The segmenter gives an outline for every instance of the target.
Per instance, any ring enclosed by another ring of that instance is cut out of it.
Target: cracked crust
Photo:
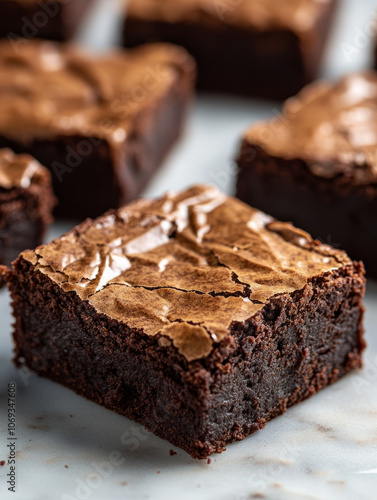
[[[262,309],[273,297],[303,289],[312,278],[352,264],[346,254],[315,241],[306,233],[288,224],[276,221],[265,214],[219,192],[215,187],[197,186],[181,193],[169,193],[159,200],[140,200],[95,220],[88,220],[70,232],[49,244],[24,253],[20,256],[60,286],[66,292],[75,294],[92,305],[96,311],[149,335],[158,335],[171,340],[180,353],[190,361],[208,356],[215,342],[220,342],[228,335],[231,325],[247,321]]]

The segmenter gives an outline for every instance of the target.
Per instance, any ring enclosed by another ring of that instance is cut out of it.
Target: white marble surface
[[[176,448],[177,455],[170,456],[171,445],[144,431],[142,427],[79,397],[58,385],[25,372],[17,372],[10,362],[12,348],[10,340],[11,319],[7,292],[1,291],[0,299],[0,461],[7,459],[6,422],[7,386],[10,381],[17,382],[17,493],[7,493],[6,478],[8,466],[0,467],[0,497],[21,500],[151,499],[240,500],[263,498],[282,500],[300,499],[321,500],[375,500],[377,496],[377,283],[369,282],[366,300],[366,328],[368,344],[365,367],[271,422],[261,431],[242,442],[229,446],[227,452],[213,457],[211,463],[195,461]],[[231,194],[234,188],[234,173],[231,162],[240,132],[252,121],[272,115],[278,107],[273,103],[263,103],[242,99],[200,97],[193,111],[186,136],[150,185],[146,195],[158,195],[168,188],[180,188],[196,182],[213,182]],[[377,10],[377,0],[343,0],[343,7],[328,53],[322,74],[332,78],[360,68],[368,67],[372,46],[370,38],[359,35]],[[104,15],[103,4],[110,5],[110,0],[99,2],[90,22],[79,37],[83,44],[102,50],[116,39],[119,20],[110,14]],[[68,229],[69,224],[54,225],[51,236],[56,236]],[[343,52],[353,46],[352,57],[348,59]]]

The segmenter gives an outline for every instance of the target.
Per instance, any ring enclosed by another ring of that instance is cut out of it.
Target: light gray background
[[[12,347],[10,339],[11,319],[8,294],[4,291],[0,293],[0,460],[6,460],[6,394],[8,381],[17,382],[17,494],[8,494],[6,483],[7,466],[0,467],[0,498],[14,498],[18,500],[85,499],[149,499],[245,500],[253,498],[331,500],[377,499],[377,351],[376,324],[377,283],[369,282],[366,300],[366,325],[368,345],[365,369],[351,375],[268,424],[266,428],[242,442],[229,446],[226,453],[212,457],[211,463],[195,461],[177,448],[177,455],[170,456],[171,445],[144,431],[142,427],[96,405],[51,382],[23,372],[16,372],[10,361]],[[213,183],[229,193],[233,193],[235,180],[232,162],[241,132],[254,121],[272,116],[279,106],[274,103],[224,97],[200,96],[189,120],[185,137],[153,180],[144,195],[156,196],[171,188],[177,189],[199,182]],[[343,74],[370,66],[373,43],[370,34],[371,19],[377,23],[377,0],[344,0],[328,51],[322,74],[327,78],[335,78]],[[117,0],[99,0],[79,38],[79,43],[97,50],[104,50],[118,39],[120,20],[114,13]],[[57,236],[68,229],[70,224],[54,224],[50,237]],[[352,48],[354,53],[348,58],[344,50]]]

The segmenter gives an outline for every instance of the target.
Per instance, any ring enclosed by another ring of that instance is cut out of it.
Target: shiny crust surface
[[[217,188],[206,186],[196,186],[180,193],[168,193],[159,200],[139,200],[94,220],[88,220],[62,237],[33,251],[23,252],[22,257],[60,286],[65,292],[77,294],[81,299],[89,302],[97,311],[149,335],[159,335],[159,342],[163,345],[173,344],[188,361],[208,356],[216,343],[228,336],[232,324],[246,321],[258,312],[277,294],[291,293],[304,287],[311,278],[351,264],[346,254],[315,241],[306,233],[286,223],[279,222],[263,213],[219,192]]]

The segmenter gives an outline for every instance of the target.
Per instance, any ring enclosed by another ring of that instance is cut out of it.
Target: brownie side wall
[[[314,237],[339,248],[343,248],[355,259],[363,260],[368,274],[377,279],[377,233],[374,228],[377,217],[377,185],[359,186],[343,175],[330,179],[314,175],[303,160],[286,160],[273,157],[245,142],[238,162],[239,170],[237,185],[237,198],[281,220],[290,222],[306,230]]]
[[[328,385],[333,383],[350,371],[361,366],[365,343],[363,337],[363,307],[362,302],[365,290],[365,282],[362,265],[355,264],[332,274],[325,275],[314,280],[303,289],[291,295],[277,296],[259,313],[244,326],[236,324],[233,328],[233,346],[230,356],[222,361],[223,370],[217,372],[211,390],[211,402],[205,438],[212,444],[223,446],[235,440],[240,440],[265,426],[266,422],[283,413],[291,406],[311,396]]]
[[[150,41],[164,41],[183,46],[194,56],[198,66],[198,88],[202,90],[224,92],[263,97],[283,99],[296,93],[307,81],[304,71],[298,40],[291,32],[277,31],[266,33],[257,33],[225,26],[214,27],[180,23],[149,22],[133,19],[127,19],[125,29],[125,47],[133,47]],[[279,77],[279,87],[275,84]]]
[[[115,150],[104,137],[106,129],[96,131],[96,135],[92,137],[68,136],[22,143],[0,135],[0,147],[7,147],[18,153],[27,153],[33,156],[51,171],[54,190],[59,202],[55,212],[56,216],[82,220],[88,217],[96,217],[112,208],[117,208],[139,196],[141,192],[181,134],[192,97],[194,83],[191,75],[179,74],[177,69],[177,78],[164,95],[149,108],[142,111],[135,118],[131,130],[122,146]]]
[[[143,424],[148,430],[182,448],[196,458],[204,458],[214,452],[221,452],[226,444],[244,437],[264,426],[265,422],[284,412],[287,407],[310,396],[320,389],[361,364],[361,352],[364,347],[361,322],[364,281],[361,269],[349,267],[331,276],[318,278],[296,294],[277,297],[259,314],[245,324],[233,324],[233,334],[216,347],[208,358],[189,363],[172,348],[160,347],[157,338],[133,331],[118,322],[97,314],[91,306],[74,295],[65,293],[49,279],[19,258],[10,282],[16,324],[14,338],[16,345],[16,364],[25,364],[34,371],[66,386],[94,401]]]

